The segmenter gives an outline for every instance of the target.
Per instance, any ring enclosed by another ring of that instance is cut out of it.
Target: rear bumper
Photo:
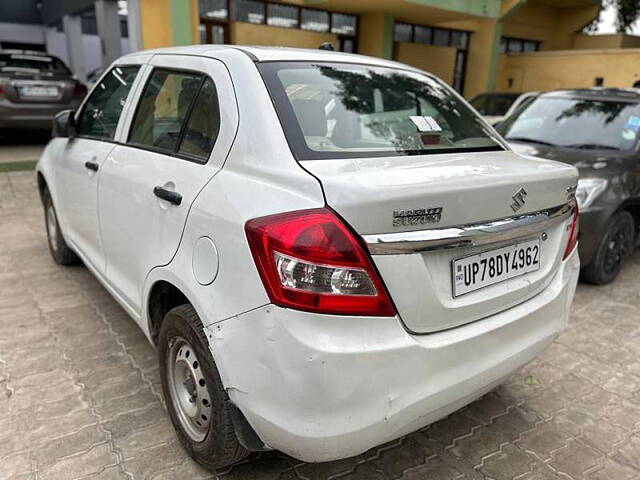
[[[426,335],[410,335],[397,318],[374,318],[327,316],[294,311],[269,305],[208,327],[207,331],[218,366],[231,400],[237,405],[265,444],[304,461],[319,462],[348,457],[421,428],[460,408],[490,390],[538,354],[565,328],[579,273],[578,255],[575,251],[562,265],[548,288],[531,300],[501,313],[458,328]]]
[[[19,128],[50,129],[54,118],[60,111],[68,109],[76,110],[80,104],[81,100],[75,100],[66,104],[13,103],[5,99],[0,101],[0,128]]]

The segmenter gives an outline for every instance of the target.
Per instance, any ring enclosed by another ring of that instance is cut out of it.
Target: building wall
[[[317,48],[321,43],[330,42],[334,45],[337,45],[337,38],[335,34],[311,32],[300,30],[263,25],[259,25],[239,22],[231,22],[231,43],[239,45],[288,46],[302,48]]]
[[[613,49],[609,50],[575,50],[501,55],[498,65],[498,71],[495,91],[536,91],[566,88],[593,87],[596,77],[603,77],[605,87],[616,87],[627,88],[640,79],[640,49]],[[513,82],[512,86],[508,86],[510,78]]]
[[[45,28],[39,24],[22,24],[16,23],[0,22],[0,41],[31,44],[38,45],[45,45]]]
[[[623,39],[623,34],[601,35],[594,35],[576,34],[574,38],[573,48],[578,50],[589,49],[609,49],[622,47]]]
[[[597,16],[598,7],[594,5],[590,7],[572,8],[556,8],[547,3],[529,1],[514,9],[502,25],[502,36],[539,41],[541,50],[575,49],[574,44],[576,35],[575,33]]]
[[[83,34],[83,46],[84,62],[86,74],[102,66],[102,58],[100,37],[96,35]],[[64,32],[59,32],[54,28],[45,28],[47,52],[60,58],[70,67],[70,60],[67,51],[67,44]],[[126,38],[121,38],[121,50],[123,55],[130,52],[129,40]]]
[[[453,79],[455,64],[456,48],[452,47],[442,47],[418,44],[414,43],[396,43],[396,59],[400,62],[408,64],[429,72],[437,76],[450,85],[453,83]]]

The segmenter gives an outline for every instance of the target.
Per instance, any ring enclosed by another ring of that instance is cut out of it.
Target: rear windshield
[[[346,158],[474,151],[502,150],[499,141],[479,117],[444,84],[423,74],[396,69],[350,64],[276,62],[260,64],[260,69],[271,95],[292,150],[299,160]]]
[[[480,114],[488,116],[504,116],[513,104],[519,95],[506,94],[504,95],[480,95],[471,100],[472,105]]]
[[[542,97],[537,98],[527,106],[517,112],[500,125],[499,130],[509,140],[543,144],[571,148],[615,150],[631,150],[636,146],[640,131],[640,104],[631,102],[596,100],[566,97]]]
[[[0,53],[0,72],[30,73],[69,74],[69,70],[61,60],[55,57],[48,56],[21,54],[14,54]]]

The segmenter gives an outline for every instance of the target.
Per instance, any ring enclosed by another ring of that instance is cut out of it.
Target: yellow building
[[[398,60],[434,73],[468,97],[487,91],[521,91],[601,85],[629,87],[640,77],[640,39],[623,35],[587,36],[578,32],[596,17],[601,0],[281,0],[277,1],[259,0],[139,0],[143,48],[192,43],[226,43],[242,45],[263,45],[314,48],[325,42],[333,43],[335,49]]]

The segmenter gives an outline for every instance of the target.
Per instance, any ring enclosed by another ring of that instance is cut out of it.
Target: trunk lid
[[[344,218],[360,235],[367,235],[440,229],[493,221],[540,211],[566,204],[568,200],[568,189],[577,183],[577,172],[573,167],[553,161],[523,158],[509,151],[495,152],[378,158],[306,161],[301,165],[321,181],[328,205]],[[457,297],[453,296],[451,263],[457,259],[540,237],[539,233],[488,245],[442,249],[405,254],[373,255],[374,261],[406,327],[414,333],[427,333],[454,327],[494,314],[523,302],[541,292],[551,280],[561,261],[568,236],[565,222],[557,223],[545,231],[547,240],[540,242],[541,254],[539,270],[506,280]],[[403,219],[410,209],[441,209],[440,218],[431,215],[427,224],[415,224]],[[524,204],[515,214],[511,206],[516,201],[513,197],[523,187],[527,192]],[[394,212],[399,212],[399,219],[394,227]]]

